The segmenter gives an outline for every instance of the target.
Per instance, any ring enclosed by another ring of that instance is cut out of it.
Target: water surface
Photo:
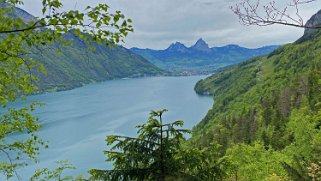
[[[39,156],[40,164],[30,166],[18,172],[26,180],[34,169],[47,167],[52,168],[55,161],[62,160],[68,160],[78,169],[71,175],[82,173],[86,174],[88,169],[93,168],[106,169],[111,168],[111,164],[104,162],[106,158],[102,151],[106,150],[105,139],[106,135],[117,134],[132,136],[136,134],[135,126],[139,124],[145,123],[149,115],[150,110],[157,110],[166,108],[170,111],[164,115],[164,121],[170,122],[176,120],[185,120],[185,127],[190,129],[203,118],[212,104],[212,98],[199,96],[194,92],[193,87],[198,80],[206,77],[200,76],[192,76],[190,77],[158,77],[120,80],[108,81],[100,83],[88,85],[80,88],[63,92],[51,93],[29,97],[29,100],[44,102],[46,105],[38,109],[35,114],[39,117],[43,128],[39,133],[41,138],[49,142],[49,148],[43,151]]]

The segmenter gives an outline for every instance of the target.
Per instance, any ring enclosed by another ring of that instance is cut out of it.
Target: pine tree
[[[222,178],[223,173],[220,167],[220,162],[215,160],[216,148],[214,145],[211,149],[192,148],[184,145],[185,141],[184,135],[192,132],[189,130],[176,128],[183,126],[183,121],[176,121],[172,123],[164,124],[162,119],[163,113],[167,111],[166,109],[159,111],[151,111],[147,124],[137,126],[138,130],[138,137],[134,138],[125,136],[107,136],[106,141],[108,146],[112,148],[104,153],[107,155],[107,161],[113,161],[114,169],[110,170],[103,170],[93,169],[89,171],[93,180],[140,180],[152,180],[161,181],[177,179],[180,180],[220,180],[218,178]]]

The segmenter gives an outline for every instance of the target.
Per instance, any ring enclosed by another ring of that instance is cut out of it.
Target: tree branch
[[[312,3],[318,0],[291,0],[291,2],[283,8],[277,7],[276,1],[271,1],[266,4],[261,4],[260,0],[241,0],[241,2],[230,7],[233,13],[237,15],[241,24],[250,26],[248,25],[266,26],[276,24],[289,26],[301,28],[314,29],[321,29],[321,25],[309,26],[311,25],[306,25],[301,15],[300,16],[299,6],[305,4]],[[291,11],[295,11],[295,15],[290,13]]]

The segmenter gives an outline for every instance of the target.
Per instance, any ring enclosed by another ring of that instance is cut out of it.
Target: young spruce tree
[[[223,177],[223,173],[220,167],[220,162],[214,161],[216,153],[214,148],[213,150],[194,148],[189,148],[183,144],[185,140],[184,135],[192,132],[189,130],[176,128],[183,126],[183,121],[176,121],[172,123],[164,124],[162,119],[163,113],[167,111],[166,109],[159,111],[151,111],[147,124],[137,126],[138,130],[138,138],[123,136],[107,136],[106,141],[108,146],[112,148],[104,153],[108,156],[107,161],[113,161],[114,169],[110,170],[101,170],[93,169],[89,171],[93,180],[113,180],[111,181],[122,180],[126,181],[131,180],[137,180],[141,181],[146,180],[162,181],[173,180],[219,180]]]

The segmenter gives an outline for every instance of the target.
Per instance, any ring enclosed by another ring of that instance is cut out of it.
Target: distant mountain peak
[[[166,50],[173,51],[183,52],[187,51],[188,48],[183,44],[179,42],[174,42],[176,43],[172,43]]]
[[[197,42],[190,48],[200,51],[210,51],[209,45],[201,38],[197,40]]]
[[[199,38],[196,43],[200,43],[198,42],[203,43],[207,43],[201,38]]]
[[[171,44],[171,46],[178,47],[185,47],[185,45],[177,41],[176,42]]]
[[[194,46],[207,46],[208,48],[208,44],[201,38],[199,39],[198,39]]]

